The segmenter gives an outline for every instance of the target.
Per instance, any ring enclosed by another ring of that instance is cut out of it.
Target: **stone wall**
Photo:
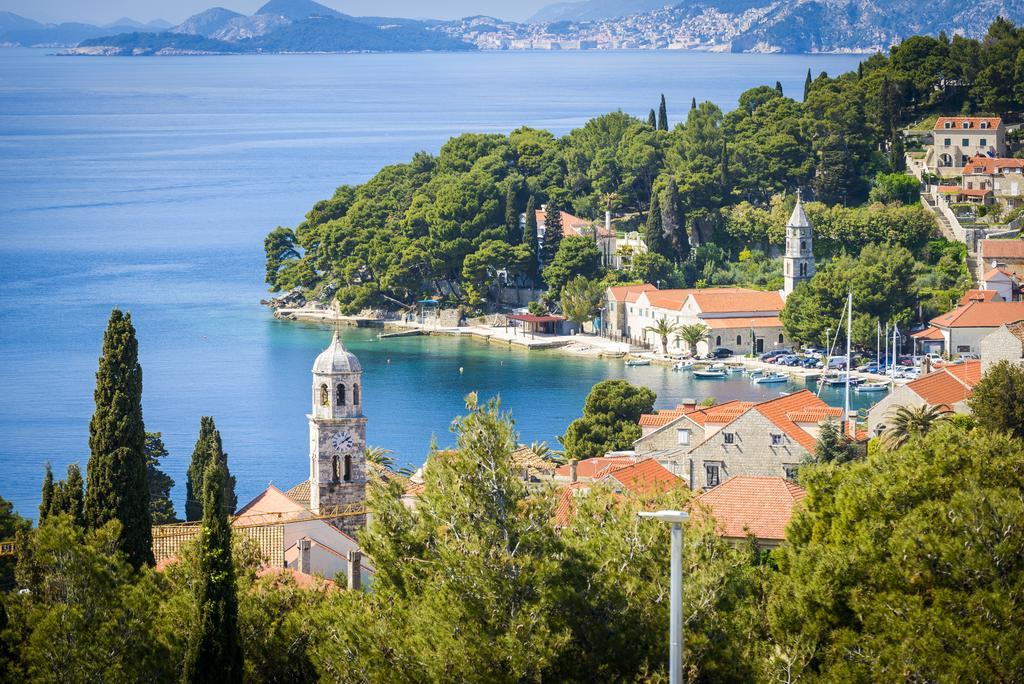
[[[703,428],[684,416],[638,439],[634,444],[635,450],[639,455],[655,452],[668,452],[679,451],[683,453],[704,440],[705,436]],[[690,429],[689,445],[681,445],[678,440],[678,429]]]
[[[979,345],[983,371],[987,371],[992,365],[1004,360],[1024,365],[1024,342],[1008,330],[1004,324],[994,332],[982,339]]]

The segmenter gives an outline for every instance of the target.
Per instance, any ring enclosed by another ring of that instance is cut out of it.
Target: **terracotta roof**
[[[641,292],[658,289],[654,285],[648,284],[640,284],[638,285],[629,285],[608,287],[608,291],[613,300],[619,302],[626,301],[627,295],[632,294],[637,297]]]
[[[743,288],[710,288],[696,291],[691,295],[702,313],[761,312],[779,313],[783,308],[785,304],[779,291],[762,291]]]
[[[991,301],[1000,294],[994,290],[969,289],[965,293],[958,303],[962,306],[972,301]],[[984,276],[982,280],[987,280],[990,275],[998,270],[994,269]]]
[[[659,290],[658,289],[646,291],[644,295],[652,307],[656,308],[667,309],[675,311],[681,309],[687,297],[692,291],[688,289],[679,289]]]
[[[972,302],[932,319],[930,323],[934,326],[945,328],[984,327],[997,327],[1005,323],[1024,319],[1024,302],[993,302]]]
[[[1012,279],[1015,275],[1003,268],[996,267],[991,269],[982,276],[982,281],[987,281],[992,279],[999,275],[1002,275]],[[981,290],[969,290],[968,294],[975,292],[981,292],[986,293],[991,292],[995,293],[995,291]]]
[[[287,577],[291,577],[294,581],[296,586],[303,588],[320,588],[326,590],[333,590],[338,588],[336,582],[332,580],[307,574],[290,568],[264,567],[257,571],[257,576],[261,578],[268,577],[274,578],[274,584],[277,589],[285,584]]]
[[[1024,320],[1023,320],[1010,324],[1005,324],[1008,331],[1023,342],[1024,342]]]
[[[932,340],[943,340],[944,336],[940,328],[933,327],[929,327],[924,330],[912,334],[911,337],[915,339]]]
[[[529,446],[521,445],[512,453],[512,461],[520,471],[526,469],[530,477],[548,477],[554,474],[557,464],[552,461],[543,458],[537,455]]]
[[[684,481],[653,459],[649,458],[632,465],[614,470],[607,475],[604,479],[617,481],[621,486],[632,494],[643,495],[662,493],[680,486],[685,486]]]
[[[809,390],[801,391],[757,404],[751,409],[758,411],[792,439],[809,451],[813,451],[816,444],[815,438],[796,424],[789,414],[799,414],[807,410],[820,409],[829,409],[828,405]]]
[[[957,185],[939,185],[937,190],[941,193],[946,194],[959,194],[961,190],[961,187]]]
[[[294,486],[283,494],[304,507],[308,508],[310,504],[310,483],[308,479]]]
[[[752,325],[757,328],[770,327],[782,327],[782,323],[778,315],[772,316],[760,316],[754,317],[748,316],[740,317],[718,318],[701,318],[702,322],[708,327],[712,329],[749,329]]]
[[[935,406],[944,405],[950,406],[967,398],[971,395],[973,386],[980,380],[981,372],[981,361],[973,360],[965,363],[946,367],[928,374],[910,382],[906,386],[928,404]]]
[[[795,423],[818,423],[827,419],[842,416],[842,409],[827,406],[825,407],[805,407],[788,413],[787,418]]]
[[[555,513],[555,525],[559,527],[563,527],[567,526],[575,515],[576,509],[576,504],[575,497],[585,494],[589,490],[590,484],[582,482],[575,482],[567,485],[561,489]]]
[[[697,499],[709,509],[716,522],[716,529],[722,537],[743,538],[749,533],[758,539],[780,541],[785,539],[785,528],[792,517],[795,506],[807,494],[802,487],[781,477],[737,475],[704,493]]]
[[[694,410],[676,409],[668,409],[659,411],[657,414],[642,414],[638,424],[642,427],[660,427]]]
[[[1002,169],[1024,169],[1024,159],[1014,158],[1003,158],[991,157],[984,155],[977,154],[970,159],[964,169],[964,173],[971,174],[984,174],[991,175],[1003,173]]]
[[[577,464],[577,477],[581,479],[597,479],[616,469],[630,466],[637,462],[637,458],[626,456],[617,456],[613,457],[596,457],[580,460]],[[566,477],[571,476],[569,463],[558,467],[555,472],[557,476]]]
[[[755,402],[740,401],[734,400],[710,407],[705,408],[693,413],[689,417],[702,426],[709,423],[714,424],[728,423],[744,413],[750,408],[755,405]]]
[[[939,117],[937,120],[933,129],[934,131],[947,130],[987,130],[980,127],[981,122],[988,122],[988,129],[994,129],[1001,125],[1001,118],[997,117]],[[946,122],[951,122],[953,127],[949,128],[945,127]],[[968,123],[968,129],[963,129],[963,123]]]
[[[984,259],[997,259],[1001,258],[1018,259],[1024,259],[1024,240],[1020,239],[984,239],[980,241],[980,250],[981,254]]]

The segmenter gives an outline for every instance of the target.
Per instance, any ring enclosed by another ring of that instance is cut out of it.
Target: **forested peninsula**
[[[864,60],[856,71],[839,75],[808,73],[803,93],[784,93],[779,82],[743,92],[737,107],[726,114],[712,102],[688,102],[684,120],[670,127],[666,103],[642,119],[620,111],[600,116],[562,137],[524,126],[506,135],[469,133],[450,139],[436,156],[420,151],[407,163],[386,166],[365,184],[340,186],[332,198],[317,202],[295,228],[278,227],[266,237],[266,280],[273,292],[297,288],[325,301],[336,299],[342,313],[353,314],[368,308],[400,309],[426,296],[469,307],[487,308],[497,273],[514,285],[547,287],[549,303],[557,304],[560,287],[577,275],[606,282],[659,281],[666,287],[697,287],[732,284],[774,289],[781,283],[781,266],[771,250],[783,241],[785,220],[800,189],[814,227],[817,260],[858,259],[865,245],[878,245],[872,262],[901,265],[887,276],[903,294],[884,311],[867,309],[858,327],[875,333],[872,318],[899,314],[918,301],[940,313],[965,285],[962,246],[937,240],[933,216],[920,205],[914,179],[904,174],[905,129],[941,113],[993,114],[1012,120],[1024,107],[1024,67],[1019,60],[1024,30],[998,19],[983,40],[918,36]],[[529,205],[555,207],[594,221],[611,211],[616,231],[639,230],[653,249],[625,270],[604,272],[581,238],[568,238],[548,254],[538,254],[536,242],[522,227],[520,217]]]

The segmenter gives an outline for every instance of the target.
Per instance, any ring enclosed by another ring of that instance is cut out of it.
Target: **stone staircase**
[[[940,232],[945,239],[955,242],[961,241],[947,217],[926,194],[922,194],[921,201],[933,214],[936,219]],[[967,244],[967,255],[966,259],[968,270],[971,280],[971,287],[975,286],[981,279],[984,274],[983,264],[978,254],[971,250],[971,246]]]

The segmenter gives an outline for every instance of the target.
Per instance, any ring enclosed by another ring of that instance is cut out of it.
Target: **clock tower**
[[[815,273],[815,263],[813,253],[813,228],[804,210],[798,190],[796,204],[786,227],[786,238],[785,251],[783,259],[784,271],[784,282],[783,297],[788,296],[796,287],[799,283],[809,281]]]
[[[331,343],[315,360],[312,371],[312,413],[308,415],[310,434],[310,484],[309,507],[315,514],[329,517],[336,526],[351,535],[365,526],[366,514],[342,515],[353,508],[362,509],[365,502],[366,472],[365,457],[365,429],[366,419],[362,411],[361,365],[355,355],[345,349],[336,330]]]

